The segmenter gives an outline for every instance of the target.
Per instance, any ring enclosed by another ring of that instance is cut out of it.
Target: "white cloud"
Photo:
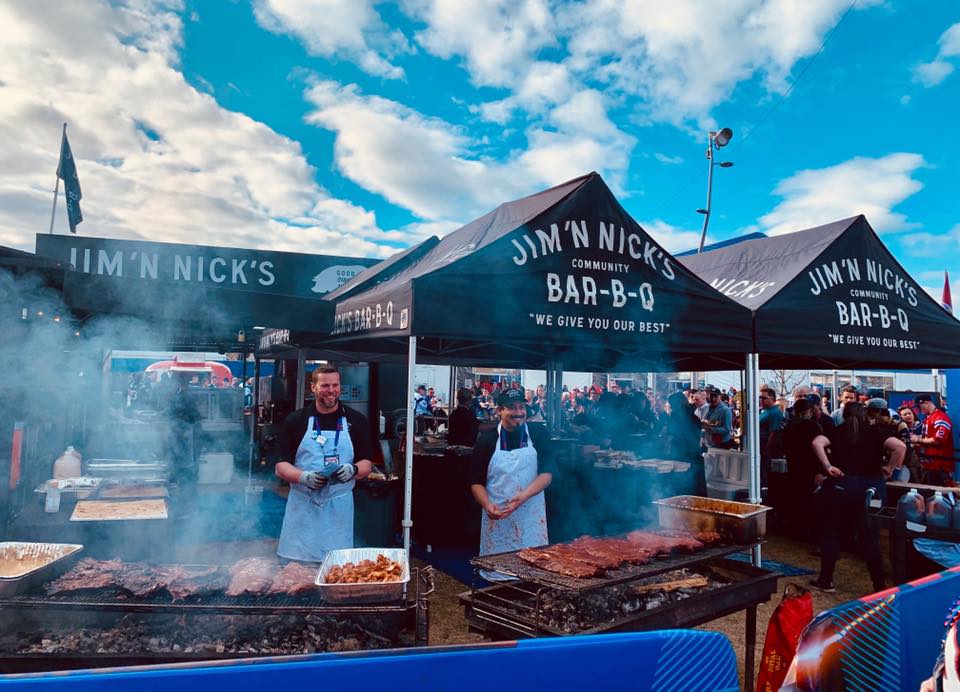
[[[683,157],[679,156],[672,156],[659,152],[654,152],[653,157],[658,161],[664,164],[669,165],[677,165],[683,163],[684,161]]]
[[[914,80],[928,87],[936,86],[944,81],[955,70],[955,66],[951,59],[960,57],[960,21],[947,29],[938,40],[939,49],[936,58],[930,62],[917,65],[914,69]]]
[[[406,0],[402,4],[410,15],[426,24],[426,28],[416,34],[417,41],[433,54],[442,58],[462,57],[473,82],[479,86],[512,87],[521,82],[541,49],[556,44],[554,17],[549,3],[545,0],[473,0],[466,2],[459,0]]]
[[[501,123],[510,110],[519,106],[536,113],[552,105],[549,99],[530,99],[530,76],[544,71],[545,54],[556,55],[552,63],[562,67],[566,83],[602,86],[617,94],[642,98],[651,118],[676,124],[692,120],[708,125],[710,108],[727,99],[737,84],[760,73],[770,90],[782,91],[796,62],[815,54],[827,33],[849,6],[849,0],[729,0],[720,8],[707,0],[674,0],[668,4],[643,0],[601,0],[591,3],[533,0],[510,2],[506,0],[409,0],[404,5],[408,12],[428,26],[415,37],[426,50],[442,58],[460,57],[475,85],[508,88],[513,94],[483,110],[486,117]],[[874,4],[880,0],[860,1],[858,8]]]
[[[351,180],[428,221],[466,221],[500,203],[597,169],[604,172],[613,186],[618,186],[628,165],[633,140],[618,130],[606,115],[601,94],[592,90],[580,92],[548,113],[543,124],[527,129],[528,147],[500,162],[473,154],[476,143],[462,130],[442,120],[425,116],[397,102],[378,97],[363,95],[355,85],[344,86],[328,81],[319,81],[307,91],[306,98],[317,107],[306,119],[335,133],[335,161],[340,171]]]
[[[702,231],[679,228],[659,219],[639,223],[651,236],[657,242],[669,252],[674,253],[687,251],[698,247]],[[708,245],[716,241],[708,235],[704,244]]]
[[[947,233],[937,234],[926,232],[915,232],[904,236],[901,241],[910,254],[917,257],[937,257],[953,261],[960,253],[960,224],[956,224]],[[960,272],[957,277],[960,279]]]
[[[267,30],[291,35],[300,40],[310,53],[327,58],[344,58],[352,61],[367,73],[392,79],[404,78],[404,70],[387,59],[410,50],[407,40],[400,31],[388,29],[373,6],[372,0],[255,0],[254,10],[257,21]]]
[[[916,227],[904,215],[892,210],[901,202],[921,189],[922,185],[912,175],[926,163],[921,155],[909,153],[894,153],[880,158],[858,157],[828,168],[801,171],[780,182],[774,192],[785,199],[772,211],[760,218],[762,229],[769,234],[778,235],[811,227],[863,213],[877,232],[901,231]]]
[[[34,232],[46,232],[62,122],[66,121],[84,195],[81,234],[178,242],[381,256],[391,251],[379,244],[386,239],[372,213],[343,200],[336,200],[318,186],[298,144],[244,115],[221,108],[212,97],[191,87],[177,68],[182,29],[176,3],[137,1],[119,5],[105,2],[64,3],[52,14],[43,4],[22,0],[0,5],[0,63],[3,67],[0,101],[0,244],[32,249]],[[57,229],[67,230],[61,201]]]

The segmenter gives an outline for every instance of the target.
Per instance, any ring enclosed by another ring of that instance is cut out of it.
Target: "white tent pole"
[[[754,503],[760,503],[761,497],[760,451],[759,446],[759,407],[758,400],[759,358],[758,354],[748,354],[746,361],[746,392],[744,398],[744,404],[746,408],[747,428],[747,446],[750,472],[749,483],[749,502]],[[752,549],[752,564],[757,567],[761,567],[761,550],[759,545]]]
[[[297,363],[296,396],[295,410],[304,406],[305,393],[306,389],[305,366],[305,356],[302,348],[297,348]]]
[[[838,377],[838,370],[833,370],[832,375],[832,387],[830,413],[839,408]]]
[[[412,335],[409,339],[408,352],[408,384],[406,394],[407,403],[405,458],[404,496],[404,512],[402,524],[403,530],[403,547],[409,552],[411,545],[412,511],[412,490],[413,456],[415,429],[415,403],[412,397],[412,393],[415,389],[415,379],[417,344],[416,337]]]

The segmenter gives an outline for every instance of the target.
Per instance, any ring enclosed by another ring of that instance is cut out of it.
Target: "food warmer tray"
[[[322,563],[315,582],[319,589],[320,596],[328,602],[342,604],[383,602],[400,600],[410,580],[410,571],[407,550],[400,548],[360,548],[333,550],[328,552]],[[331,568],[351,562],[355,564],[363,560],[376,560],[379,554],[402,565],[401,577],[399,581],[378,583],[334,584],[327,584],[325,580]]]
[[[0,547],[0,556],[4,556],[21,551],[25,551],[49,558],[46,562],[22,573],[5,576],[0,572],[0,597],[8,597],[31,590],[46,581],[54,578],[67,569],[77,558],[84,546],[79,544],[66,544],[27,542],[1,542]]]

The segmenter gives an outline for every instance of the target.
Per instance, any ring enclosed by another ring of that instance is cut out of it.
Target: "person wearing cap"
[[[912,459],[915,456],[912,449],[910,428],[905,422],[898,418],[894,418],[886,400],[878,396],[868,400],[866,411],[867,419],[870,424],[877,426],[884,438],[895,437],[903,442],[905,446],[905,455],[903,465],[900,469],[894,469],[894,480],[903,481],[909,480],[911,476],[918,477],[918,470]],[[906,471],[902,467],[907,467]],[[905,478],[904,473],[908,474]]]
[[[806,400],[814,407],[815,411],[813,415],[814,420],[818,422],[822,430],[827,431],[835,427],[835,424],[832,417],[823,410],[821,395],[812,392],[806,395]]]
[[[448,429],[447,442],[452,445],[473,446],[477,437],[479,424],[476,416],[472,408],[474,399],[473,392],[467,388],[459,388],[457,392],[457,407],[450,415],[448,419]]]
[[[803,539],[809,539],[811,535],[813,511],[813,493],[818,485],[816,477],[820,471],[813,449],[812,441],[824,432],[818,421],[818,409],[809,398],[796,400],[793,409],[795,414],[787,423],[783,433],[783,451],[787,461],[787,473],[791,490],[784,499],[785,513],[787,518],[786,529],[789,533]]]
[[[915,400],[925,417],[923,424],[923,431],[921,435],[911,435],[911,442],[916,445],[920,445],[920,459],[923,477],[920,482],[931,485],[946,486],[954,485],[952,477],[954,469],[954,448],[952,430],[952,422],[945,412],[937,407],[929,394],[919,394]]]
[[[551,483],[553,476],[549,465],[548,438],[545,430],[539,426],[528,426],[526,404],[522,390],[507,389],[499,395],[497,410],[499,421],[497,429],[480,434],[474,447],[470,473],[471,491],[478,504],[482,507],[480,556],[548,544],[544,491]],[[481,571],[483,577],[493,582],[511,578],[501,574]]]
[[[721,401],[721,390],[711,386],[708,390],[709,400],[709,408],[701,424],[706,434],[708,446],[723,449],[730,449],[734,447],[734,442],[732,436],[732,413],[729,407]]]

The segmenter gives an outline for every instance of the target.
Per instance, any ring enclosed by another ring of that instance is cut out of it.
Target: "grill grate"
[[[459,599],[464,608],[471,627],[495,638],[529,638],[543,636],[568,636],[576,634],[597,634],[616,631],[636,631],[663,628],[686,628],[696,626],[768,600],[776,590],[778,574],[739,562],[717,559],[708,564],[713,568],[719,568],[731,580],[726,585],[673,601],[661,606],[612,619],[595,621],[592,627],[575,631],[568,631],[548,624],[541,609],[544,590],[521,583],[506,583],[460,594]]]
[[[579,578],[569,577],[532,566],[520,559],[517,552],[502,553],[477,557],[471,560],[471,564],[480,569],[502,573],[527,582],[551,588],[575,591],[584,591],[612,586],[674,570],[697,565],[738,552],[749,550],[753,546],[747,545],[724,545],[722,546],[708,546],[691,553],[684,553],[657,559],[643,565],[625,565],[617,569],[607,570],[603,576],[591,578]]]
[[[331,605],[317,596],[309,595],[302,596],[274,595],[255,596],[251,595],[234,597],[219,593],[192,596],[186,601],[171,602],[169,596],[158,595],[142,598],[119,589],[103,589],[85,592],[71,592],[50,595],[28,594],[0,599],[0,608],[64,609],[136,612],[233,614],[254,613],[313,613],[319,615],[360,615],[374,613],[403,613],[417,608],[421,600],[433,590],[433,578],[429,569],[422,570],[414,569],[412,583],[416,584],[405,600],[389,603],[353,605]]]

